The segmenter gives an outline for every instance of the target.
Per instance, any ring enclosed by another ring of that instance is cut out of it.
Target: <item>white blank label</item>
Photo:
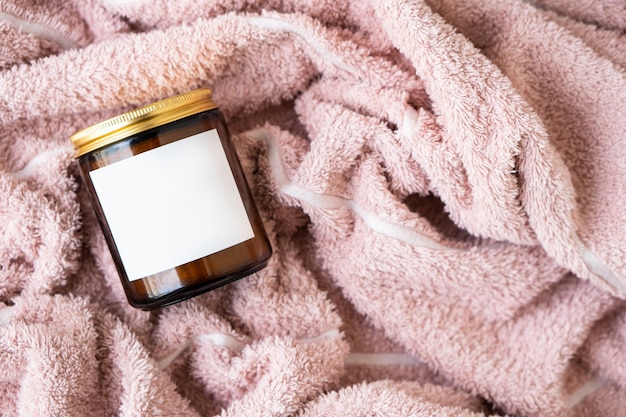
[[[133,281],[180,265],[214,253],[253,238],[254,234],[216,130],[209,130],[148,151],[90,172],[93,184],[129,280]]]

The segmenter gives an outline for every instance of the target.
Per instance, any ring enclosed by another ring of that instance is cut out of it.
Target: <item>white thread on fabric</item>
[[[211,334],[202,334],[192,337],[170,354],[158,361],[158,368],[162,370],[166,368],[170,365],[188,348],[198,342],[206,342],[218,346],[224,347],[235,353],[240,353],[247,344],[230,335],[219,333],[213,333]],[[401,365],[424,365],[424,363],[412,355],[403,353],[374,353],[352,352],[347,355],[345,362],[346,365],[363,365],[378,366]],[[326,340],[330,340],[340,338],[342,333],[337,329],[331,329],[316,336],[297,339],[295,341],[302,344],[314,344]]]
[[[315,193],[291,182],[284,173],[280,159],[274,141],[269,133],[263,129],[257,129],[244,133],[250,136],[262,141],[268,145],[268,161],[275,180],[281,192],[293,198],[319,208],[326,209],[334,209],[345,208],[352,211],[361,218],[368,227],[379,233],[409,244],[434,250],[457,251],[466,251],[463,249],[451,248],[417,232],[413,229],[392,223],[383,219],[361,206],[353,200],[340,197]]]
[[[567,397],[565,401],[565,407],[570,410],[580,403],[587,397],[598,391],[601,387],[605,385],[608,380],[606,377],[600,375],[587,382],[580,387]]]
[[[424,365],[426,364],[410,354],[402,353],[371,353],[351,352],[345,360],[345,365],[371,365],[378,366],[401,365]]]
[[[7,22],[10,27],[56,43],[64,49],[70,49],[75,48],[78,46],[76,42],[50,29],[50,28],[23,20],[11,15],[0,11],[0,20]]]
[[[239,352],[245,347],[245,343],[232,336],[225,334],[217,333],[212,334],[205,334],[197,336],[197,341],[204,342],[208,342],[219,346],[223,346],[227,348],[232,351]]]
[[[402,125],[399,127],[398,132],[401,136],[408,139],[412,137],[418,122],[418,113],[414,109],[410,108],[406,108],[404,112],[403,117]]]
[[[316,343],[320,341],[330,339],[334,339],[338,337],[340,337],[340,333],[338,329],[333,329],[325,332],[317,336],[306,338],[301,338],[296,340],[300,343],[307,344],[311,344]]]
[[[139,3],[145,2],[142,0],[102,0],[103,4],[114,5],[118,5],[116,6]]]
[[[197,342],[207,342],[217,346],[225,347],[234,352],[240,352],[245,347],[244,343],[232,336],[220,333],[212,333],[210,334],[202,334],[192,337],[170,354],[158,361],[158,368],[162,370],[166,368],[188,348]]]
[[[316,50],[323,58],[337,67],[355,76],[355,71],[333,54],[322,46],[317,43],[312,41],[311,36],[299,27],[290,23],[280,20],[272,18],[259,16],[251,17],[244,17],[245,21],[255,26],[274,31],[279,31],[292,33],[300,37]]]
[[[425,365],[424,363],[414,356],[406,353],[398,353],[378,352],[374,353],[350,352],[347,356],[344,363],[347,365],[361,365],[378,366],[401,365]],[[297,339],[298,343],[309,344],[318,343],[318,342],[329,339],[335,339],[341,335],[338,329],[332,329],[314,337]]]
[[[5,303],[0,303],[0,327],[5,327],[9,325],[12,315],[13,315],[14,307],[9,307],[4,304]]]
[[[609,268],[600,258],[581,242],[580,244],[580,254],[583,261],[589,270],[591,272],[600,278],[615,290],[619,294],[626,297],[626,282],[609,269]]]
[[[21,169],[17,171],[13,172],[9,174],[16,180],[26,180],[34,176],[40,166],[41,166],[59,154],[59,149],[52,149],[50,150],[44,151],[38,154],[32,159]]]
[[[230,335],[219,333],[212,333],[210,334],[202,334],[192,337],[170,354],[158,361],[158,368],[162,370],[166,368],[188,348],[197,342],[205,342],[213,344],[215,346],[225,347],[233,352],[238,353],[242,351],[246,345],[245,343]],[[340,332],[336,329],[332,329],[314,337],[297,339],[296,341],[300,343],[307,344],[317,343],[322,340],[330,339],[340,337]]]

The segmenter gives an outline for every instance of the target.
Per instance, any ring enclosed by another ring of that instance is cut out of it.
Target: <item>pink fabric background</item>
[[[0,415],[7,416],[293,416],[626,416],[626,75],[626,7],[618,1],[418,0],[365,1],[111,0],[74,1],[9,0],[0,3]],[[75,167],[69,136],[79,129],[128,109],[199,87],[210,87],[226,118],[276,252],[268,267],[248,278],[182,303],[148,313],[129,306]]]

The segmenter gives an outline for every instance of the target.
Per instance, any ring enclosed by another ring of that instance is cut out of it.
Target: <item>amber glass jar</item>
[[[107,120],[75,133],[72,137],[80,170],[130,304],[145,310],[177,302],[239,279],[264,267],[271,255],[271,248],[233,146],[222,114],[212,100],[210,89],[201,89],[160,101]]]

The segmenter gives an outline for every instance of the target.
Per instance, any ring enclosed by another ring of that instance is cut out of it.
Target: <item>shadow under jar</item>
[[[73,134],[71,139],[76,149],[81,176],[86,187],[130,304],[135,307],[149,309],[175,303],[226,284],[257,271],[266,266],[272,252],[270,244],[246,181],[222,114],[212,100],[210,89],[201,89],[165,99],[102,122]]]

